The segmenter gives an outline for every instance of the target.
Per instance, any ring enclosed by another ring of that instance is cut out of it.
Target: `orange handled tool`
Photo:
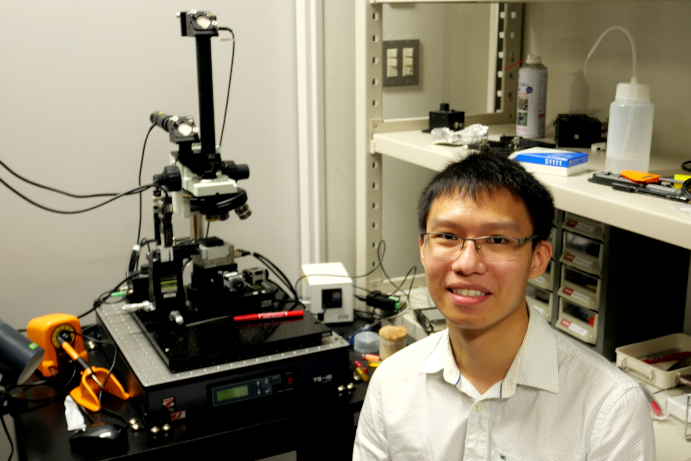
[[[98,412],[102,408],[97,394],[104,391],[123,400],[127,400],[130,396],[124,389],[115,376],[109,374],[107,369],[99,367],[91,367],[64,338],[60,337],[58,339],[63,350],[76,362],[80,364],[83,368],[80,385],[73,389],[70,394],[77,403],[89,410],[93,412]]]
[[[656,184],[661,182],[665,182],[675,184],[683,184],[685,175],[677,175],[673,178],[664,178],[657,174],[648,173],[631,170],[623,170],[620,174],[621,177],[628,179],[637,183],[646,184]]]

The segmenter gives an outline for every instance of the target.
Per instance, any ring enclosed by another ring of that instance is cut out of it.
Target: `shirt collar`
[[[518,368],[517,384],[538,388],[553,393],[559,393],[558,362],[555,332],[543,317],[535,310],[531,308],[528,329],[521,348],[523,352],[521,362]]]
[[[522,344],[504,379],[501,384],[501,394],[504,399],[510,397],[514,394],[516,385],[523,385],[537,388],[555,393],[559,392],[558,373],[558,364],[556,348],[556,341],[552,329],[537,311],[530,311],[528,328]],[[435,373],[443,370],[444,380],[457,387],[462,376],[455,361],[447,329],[439,333],[439,341],[420,369],[424,373]]]
[[[456,385],[460,378],[460,372],[455,361],[448,333],[448,328],[439,333],[439,341],[429,356],[423,364],[420,371],[424,373],[435,373],[444,370],[444,379],[451,384]]]

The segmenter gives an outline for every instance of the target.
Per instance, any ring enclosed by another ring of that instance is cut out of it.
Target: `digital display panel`
[[[216,397],[218,403],[238,398],[246,397],[249,393],[249,389],[247,385],[244,385],[236,387],[221,390],[216,392]]]

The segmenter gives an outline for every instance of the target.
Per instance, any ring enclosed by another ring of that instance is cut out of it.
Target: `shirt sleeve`
[[[381,388],[379,376],[375,373],[370,381],[358,422],[353,453],[353,461],[391,460],[387,444],[384,422],[381,395]]]
[[[593,429],[591,449],[587,459],[591,461],[607,460],[612,461],[636,460],[645,461],[655,461],[655,436],[648,402],[641,389],[637,386],[626,389],[623,393],[617,393],[613,398],[611,405],[603,406],[602,413]]]

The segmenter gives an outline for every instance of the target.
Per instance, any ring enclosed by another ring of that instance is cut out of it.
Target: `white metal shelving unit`
[[[481,0],[437,0],[430,2],[415,0],[356,0],[356,233],[357,273],[366,273],[377,264],[377,243],[382,239],[382,156],[387,156],[439,172],[450,160],[464,154],[461,147],[433,146],[429,135],[421,132],[428,124],[427,118],[396,120],[382,120],[381,55],[382,3],[494,3]],[[584,173],[569,177],[538,175],[539,179],[551,189],[558,209],[586,217],[615,227],[691,250],[691,218],[674,208],[682,204],[654,197],[626,194],[586,181],[592,174]],[[683,423],[672,418],[668,421],[654,423],[658,460],[679,461],[687,458],[688,446],[683,437]],[[505,114],[466,115],[466,123],[481,123],[490,126],[490,137],[515,134],[514,118],[510,118],[516,107],[507,107]],[[509,12],[516,11],[516,22],[507,21],[508,33],[503,36],[504,51],[513,46],[516,60],[520,60],[520,37],[522,22],[522,1],[505,0],[504,4]],[[684,159],[652,155],[650,171],[662,174],[677,170]],[[590,152],[589,169],[596,171],[604,170],[604,152]],[[586,2],[591,0],[529,0],[534,3],[574,1]],[[691,294],[687,287],[686,316],[691,312]],[[505,105],[508,95],[505,74],[502,87]],[[366,281],[369,288],[376,288],[378,282],[372,277]],[[517,43],[511,43],[511,31],[518,37]],[[510,56],[505,52],[504,60]]]
[[[430,135],[420,131],[428,126],[428,117],[408,119],[382,120],[382,88],[380,83],[382,72],[382,3],[429,3],[415,0],[359,0],[356,9],[356,197],[356,271],[364,274],[377,264],[377,243],[382,239],[382,155],[391,157],[436,171],[440,170],[452,159],[463,153],[460,147],[436,146],[431,143]],[[537,175],[553,192],[557,208],[687,249],[691,249],[691,218],[675,208],[678,203],[648,196],[625,194],[607,187],[588,182],[589,173],[568,177]],[[494,114],[466,115],[466,124],[481,123],[490,126],[490,136],[511,135],[515,133],[515,93],[517,86],[517,71],[504,72],[502,80],[502,111]],[[520,49],[523,3],[510,0],[502,3],[505,9],[503,31],[499,38],[503,46],[503,68],[520,60]],[[656,172],[675,171],[684,159],[652,155],[650,170]],[[590,170],[604,171],[604,152],[592,152],[590,158]],[[430,3],[464,3],[463,0],[438,0]],[[371,288],[377,288],[377,281],[372,276],[366,283]],[[532,0],[547,2],[557,2],[566,0]]]
[[[356,223],[356,273],[367,273],[378,263],[377,246],[382,239],[382,155],[389,155],[428,168],[439,169],[443,163],[431,163],[427,153],[430,148],[429,135],[419,132],[428,127],[428,117],[404,119],[382,120],[382,66],[385,62],[382,52],[383,15],[382,3],[492,3],[496,2],[406,1],[359,0],[356,4]],[[497,62],[501,59],[500,68],[504,69],[520,60],[523,4],[519,2],[509,1],[496,5],[496,38],[499,52]],[[501,100],[500,110],[495,113],[471,115],[466,114],[466,124],[481,123],[487,125],[514,123],[516,109],[517,67],[499,74],[496,92]],[[372,276],[365,282],[370,289],[378,288],[378,281]],[[396,140],[400,137],[410,138],[410,142],[403,142],[411,148],[399,149],[400,145]],[[443,158],[445,150],[438,150],[437,157]]]

